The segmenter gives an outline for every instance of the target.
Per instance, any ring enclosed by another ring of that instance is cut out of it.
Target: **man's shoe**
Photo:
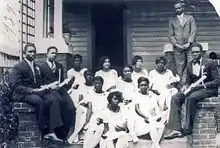
[[[191,133],[193,132],[187,129],[181,129],[183,135],[186,136],[193,134]]]
[[[179,138],[183,136],[183,135],[180,131],[174,130],[172,131],[167,135],[164,136],[164,139],[166,139],[170,140],[175,138]]]

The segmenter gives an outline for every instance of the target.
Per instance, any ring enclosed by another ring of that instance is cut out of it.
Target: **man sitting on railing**
[[[220,78],[216,63],[211,60],[204,57],[202,57],[202,53],[203,49],[201,45],[201,44],[196,43],[191,46],[193,60],[189,62],[184,73],[184,81],[182,89],[182,92],[178,93],[172,97],[171,104],[171,110],[170,117],[169,121],[167,125],[167,128],[172,130],[169,134],[165,136],[166,139],[170,139],[183,136],[190,135],[192,132],[194,119],[196,112],[197,107],[197,102],[209,97],[216,96],[218,95],[218,87],[220,83]],[[183,127],[181,127],[179,113],[181,109],[181,107],[184,102],[186,107],[186,108]]]
[[[15,65],[12,70],[12,80],[9,85],[13,92],[13,96],[12,98],[14,101],[25,102],[32,105],[36,108],[36,112],[39,126],[42,129],[48,128],[49,130],[48,134],[43,137],[52,140],[61,141],[59,142],[63,141],[57,137],[55,133],[55,129],[62,126],[63,124],[60,107],[59,102],[59,97],[54,94],[50,91],[50,87],[45,86],[43,87],[41,86],[42,82],[41,73],[39,66],[38,67],[34,61],[34,60],[36,56],[36,48],[34,44],[27,44],[24,48],[24,55],[25,57],[23,61]]]

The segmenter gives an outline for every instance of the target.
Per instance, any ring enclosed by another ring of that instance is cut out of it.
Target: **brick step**
[[[185,138],[175,138],[177,139],[169,140],[163,140],[161,143],[161,148],[190,148],[187,145],[187,139]],[[132,145],[134,144],[130,142],[129,144],[129,148],[150,148],[152,142],[149,140],[140,139],[136,146]],[[83,148],[83,145],[81,144],[71,144],[73,145],[66,146],[58,145],[54,145],[54,147],[52,148],[61,148],[59,147],[66,148]]]

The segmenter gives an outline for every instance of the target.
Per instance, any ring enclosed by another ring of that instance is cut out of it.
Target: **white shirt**
[[[192,71],[194,75],[199,76],[200,75],[200,71],[201,67],[202,58],[198,61],[200,61],[200,64],[196,63],[197,64],[192,63]]]
[[[51,62],[48,60],[47,59],[47,63],[52,70],[53,70],[57,67],[56,66],[55,62]]]
[[[34,77],[34,82],[36,82],[36,76],[34,68],[34,61],[29,61],[29,60],[25,58],[23,59],[27,62],[31,69]]]
[[[177,17],[180,22],[181,26],[183,26],[184,16],[183,12],[181,15],[177,15]]]

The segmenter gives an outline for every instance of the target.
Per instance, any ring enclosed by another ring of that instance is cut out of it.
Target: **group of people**
[[[34,61],[36,56],[36,48],[34,44],[27,44],[24,48],[24,57],[23,61],[14,66],[12,70],[12,80],[9,85],[13,92],[13,97],[14,101],[26,102],[32,105],[36,108],[37,119],[39,126],[44,132],[44,138],[61,142],[65,141],[70,144],[83,141],[83,148],[95,148],[98,144],[100,148],[128,148],[128,142],[138,143],[140,136],[149,134],[152,141],[152,148],[160,148],[160,142],[162,138],[171,139],[188,135],[192,133],[194,119],[196,112],[196,106],[197,102],[211,96],[217,96],[220,82],[219,72],[217,68],[217,64],[213,61],[204,57],[203,47],[199,44],[195,42],[196,28],[193,16],[183,15],[183,8],[181,3],[177,3],[175,6],[177,17],[170,21],[169,28],[170,39],[175,51],[170,56],[174,56],[176,66],[171,66],[170,58],[164,56],[160,56],[155,59],[155,69],[149,72],[143,67],[143,58],[137,55],[132,58],[132,65],[127,65],[122,68],[122,75],[119,76],[117,71],[111,68],[111,59],[106,56],[101,57],[99,63],[99,69],[95,72],[87,68],[82,67],[82,56],[78,54],[73,55],[73,67],[67,71],[67,78],[64,80],[64,70],[62,65],[56,61],[58,50],[54,45],[47,48],[47,60],[38,66]],[[181,121],[180,114],[183,102],[185,105],[185,112],[184,119]],[[191,57],[190,61],[186,62],[186,56],[188,53]]]

